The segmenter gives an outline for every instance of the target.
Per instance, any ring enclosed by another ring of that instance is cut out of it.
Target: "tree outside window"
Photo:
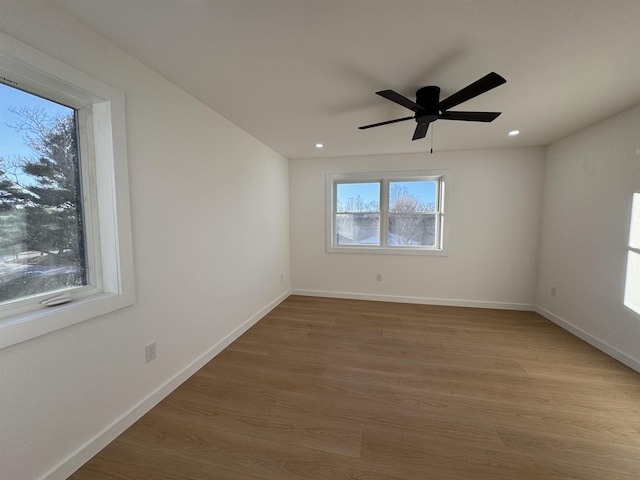
[[[0,130],[2,141],[0,147],[0,303],[42,293],[86,285],[86,270],[84,248],[82,204],[79,169],[76,112],[72,109],[10,87],[2,85],[0,89],[1,105],[6,109],[1,117],[7,120]]]

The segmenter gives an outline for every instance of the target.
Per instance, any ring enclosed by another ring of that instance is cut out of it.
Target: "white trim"
[[[276,307],[290,295],[290,291],[286,291],[258,312],[247,319],[234,330],[205,352],[123,414],[44,475],[39,480],[64,480],[71,475],[156,405],[189,378]]]
[[[581,339],[632,369],[640,373],[640,359],[631,356],[621,351],[602,340],[590,334],[563,318],[536,304],[534,311]]]
[[[291,291],[292,295],[338,298],[374,301],[385,302],[417,304],[477,308],[524,311],[534,311],[534,305],[523,303],[497,302],[457,299],[445,299],[425,297],[414,297],[372,294],[366,294],[346,292],[307,290],[295,289]]]

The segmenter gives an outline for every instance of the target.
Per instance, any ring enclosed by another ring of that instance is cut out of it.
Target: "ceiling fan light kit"
[[[450,111],[448,110],[507,82],[504,78],[495,72],[492,72],[443,100],[439,101],[440,90],[439,86],[428,86],[420,88],[416,93],[416,98],[415,102],[392,90],[384,90],[375,93],[412,111],[415,115],[359,127],[359,129],[366,129],[398,122],[414,119],[417,123],[412,140],[420,139],[425,137],[430,123],[440,119],[447,120],[482,122],[490,122],[499,116],[502,112],[477,112]]]

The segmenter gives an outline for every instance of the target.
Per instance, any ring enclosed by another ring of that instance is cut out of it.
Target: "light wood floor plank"
[[[291,296],[243,335],[73,475],[71,479],[226,479],[231,480],[338,479],[537,480],[541,479],[624,480],[640,479],[640,375],[533,312],[522,312]]]

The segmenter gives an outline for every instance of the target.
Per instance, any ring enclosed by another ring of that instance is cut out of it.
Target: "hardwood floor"
[[[544,479],[625,480],[640,479],[640,375],[534,313],[387,303],[291,296],[74,474],[71,479],[332,479],[537,480]]]

